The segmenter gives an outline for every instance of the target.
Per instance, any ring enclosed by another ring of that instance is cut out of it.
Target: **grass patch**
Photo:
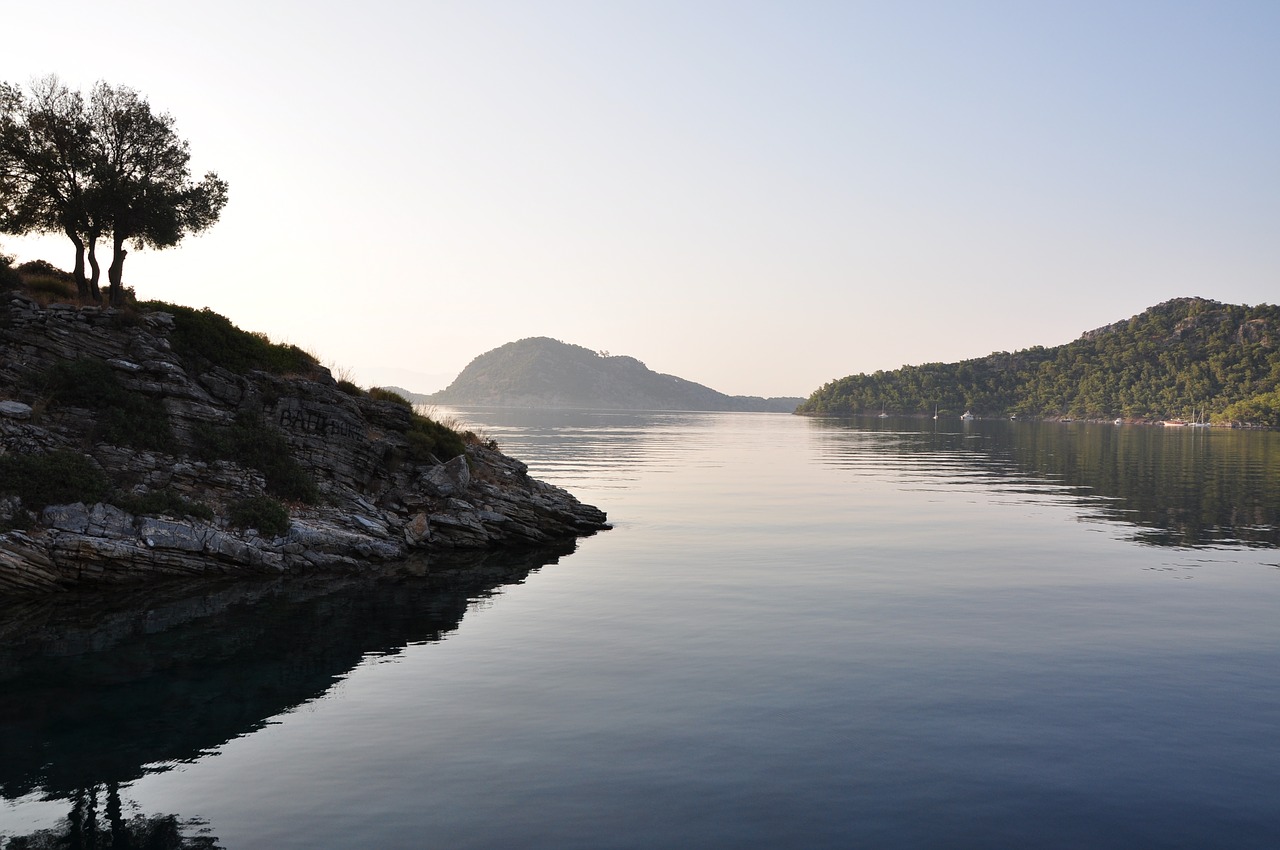
[[[289,532],[289,514],[287,509],[281,502],[266,496],[255,496],[236,502],[230,506],[228,516],[232,525],[243,529],[254,528],[262,535],[283,536]]]
[[[97,413],[96,438],[111,444],[166,451],[173,448],[174,439],[167,412],[161,400],[126,389],[111,368],[103,361],[86,359],[73,361],[60,361],[44,373],[38,381],[38,392],[55,404],[89,408]]]
[[[402,395],[392,390],[378,387],[372,387],[368,392],[369,396],[375,400],[391,402],[407,408],[413,409],[412,403]]]
[[[462,435],[455,431],[425,416],[414,414],[410,428],[405,434],[409,444],[408,456],[410,460],[421,463],[430,462],[434,459],[439,460],[447,460],[464,453],[465,447]]]
[[[337,388],[342,392],[351,396],[365,396],[365,391],[351,381],[346,379],[341,379],[337,381]]]
[[[38,511],[49,505],[82,502],[90,504],[102,501],[106,496],[110,487],[108,477],[84,455],[68,451],[58,451],[46,454],[12,454],[0,455],[0,492],[19,496],[25,509]]]
[[[213,510],[205,504],[188,500],[169,490],[155,490],[142,495],[118,495],[110,500],[111,504],[137,516],[166,516],[178,519],[189,516],[208,521],[214,520]]]
[[[259,416],[241,413],[230,427],[220,428],[209,425],[198,426],[194,433],[197,457],[205,461],[230,460],[255,469],[263,474],[268,491],[277,497],[307,503],[315,503],[320,496],[314,479],[292,456],[287,442],[281,433],[263,423]]]
[[[170,335],[171,345],[177,354],[197,367],[220,366],[238,374],[258,370],[278,374],[306,374],[319,364],[317,359],[297,346],[272,343],[266,335],[242,330],[225,317],[207,308],[198,309],[157,301],[140,302],[138,308],[144,311],[165,312],[173,315],[175,326]]]
[[[78,303],[79,299],[78,291],[74,281],[43,274],[26,274],[24,278],[24,286],[27,293],[42,304],[57,303]]]

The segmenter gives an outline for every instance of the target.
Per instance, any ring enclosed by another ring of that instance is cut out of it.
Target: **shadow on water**
[[[813,420],[813,429],[820,435],[822,461],[839,466],[854,466],[894,457],[897,470],[922,485],[976,484],[1005,494],[1063,498],[1084,510],[1084,517],[1134,527],[1133,539],[1150,545],[1181,547],[1238,546],[1280,548],[1280,434],[1270,432],[1046,422],[979,421],[968,423],[894,419]]]
[[[59,829],[0,841],[0,847],[214,847],[217,839],[187,835],[199,821],[179,821],[176,816],[124,817],[117,788],[145,775],[193,760],[228,741],[261,728],[277,715],[323,695],[366,657],[396,654],[408,645],[438,641],[454,630],[472,605],[574,550],[572,543],[559,548],[412,562],[378,575],[307,577],[202,584],[12,601],[0,605],[0,792],[10,799],[34,793],[71,803],[71,812]]]

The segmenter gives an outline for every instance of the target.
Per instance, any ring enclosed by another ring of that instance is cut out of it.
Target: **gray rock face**
[[[193,375],[173,352],[166,337],[175,324],[168,314],[148,314],[139,321],[120,322],[115,310],[55,305],[44,308],[25,296],[13,293],[0,306],[0,453],[84,452],[110,477],[117,494],[139,496],[159,490],[212,509],[215,518],[136,516],[111,504],[53,504],[35,514],[0,487],[0,595],[51,590],[83,583],[120,583],[175,575],[363,569],[419,551],[523,545],[583,535],[608,527],[604,513],[557,488],[529,477],[525,465],[479,443],[443,463],[411,463],[406,433],[412,423],[412,412],[401,405],[343,393],[324,368],[306,376],[284,377],[257,372],[241,375],[216,366]],[[247,411],[284,436],[290,453],[316,480],[322,498],[315,505],[291,504],[289,532],[278,538],[230,525],[227,511],[236,501],[267,492],[263,473],[227,460],[203,461],[195,450],[202,432],[228,425]],[[162,402],[176,442],[170,452],[143,451],[92,440],[98,432],[93,411],[29,403],[21,394],[57,362],[91,358],[103,360],[125,389]]]
[[[20,402],[9,400],[0,401],[0,417],[19,420],[26,420],[30,418],[32,413],[32,406]]]

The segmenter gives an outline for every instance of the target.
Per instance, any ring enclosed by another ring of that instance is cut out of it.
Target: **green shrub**
[[[13,268],[13,257],[0,252],[0,291],[6,291],[18,288],[22,285],[22,279],[17,270]]]
[[[110,485],[107,476],[85,455],[68,451],[57,451],[47,454],[12,454],[0,455],[0,492],[19,496],[25,508],[37,511],[48,505],[81,502],[88,504],[103,501]]]
[[[22,263],[16,269],[23,274],[30,276],[41,276],[55,279],[74,284],[74,277],[72,273],[65,271],[42,259],[37,259]]]
[[[364,396],[366,392],[357,385],[349,380],[342,379],[337,381],[337,386],[340,391],[352,396]]]
[[[206,461],[219,460],[230,460],[255,469],[263,474],[268,491],[280,498],[312,503],[318,501],[319,495],[315,480],[292,456],[287,442],[280,432],[264,424],[259,416],[240,413],[230,427],[223,428],[207,425],[198,426],[194,432],[197,456]]]
[[[242,330],[225,317],[207,308],[198,309],[156,301],[149,301],[138,304],[140,310],[165,312],[173,315],[175,324],[170,339],[173,351],[200,369],[209,365],[220,366],[240,375],[256,369],[277,374],[308,373],[318,364],[314,357],[296,346],[272,343],[265,335]]]
[[[169,516],[175,518],[191,516],[208,521],[214,519],[214,512],[205,504],[188,500],[169,490],[154,490],[142,495],[118,495],[110,499],[111,503],[132,514],[146,516]]]
[[[372,387],[369,391],[369,396],[375,400],[391,402],[412,409],[412,403],[402,395],[392,390],[379,387]]]
[[[233,503],[229,509],[228,518],[232,525],[241,528],[253,528],[263,535],[282,536],[289,531],[289,516],[287,508],[280,502],[266,496],[255,496]]]
[[[38,391],[49,396],[53,403],[88,408],[98,412],[96,437],[106,442],[143,449],[170,450],[175,443],[167,411],[159,399],[128,390],[121,383],[113,370],[104,361],[87,359],[72,361],[60,361],[40,377]]]
[[[425,416],[414,414],[410,428],[405,434],[409,444],[408,458],[419,463],[429,462],[434,458],[440,460],[446,460],[464,453],[465,449],[463,438],[459,433]]]

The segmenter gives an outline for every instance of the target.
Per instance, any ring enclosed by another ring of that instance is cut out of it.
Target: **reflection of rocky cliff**
[[[434,404],[487,405],[533,408],[578,408],[642,410],[793,412],[801,399],[730,396],[676,376],[654,373],[636,358],[606,354],[539,336],[510,343],[476,357],[446,389],[426,398]]]
[[[0,790],[9,797],[40,790],[57,797],[72,797],[80,789],[135,780],[150,765],[187,759],[262,726],[269,718],[322,694],[366,656],[397,652],[410,642],[436,641],[457,627],[472,600],[508,583],[521,582],[530,572],[572,550],[568,549],[473,556],[471,560],[412,565],[419,575],[406,571],[377,577],[311,578],[182,586],[162,592],[32,599],[0,607]]]
[[[904,456],[928,455],[931,474],[944,476],[951,467],[972,483],[974,470],[985,474],[987,485],[1004,489],[1023,480],[1064,489],[1100,519],[1136,527],[1136,539],[1156,545],[1203,546],[1225,543],[1272,547],[1280,546],[1280,434],[1260,432],[1127,427],[1039,422],[1016,423],[986,422],[967,427],[964,432],[902,430],[898,421],[860,420],[857,430],[879,432]],[[837,421],[813,422],[835,439],[850,427]],[[828,460],[837,464],[841,453],[828,451]]]

